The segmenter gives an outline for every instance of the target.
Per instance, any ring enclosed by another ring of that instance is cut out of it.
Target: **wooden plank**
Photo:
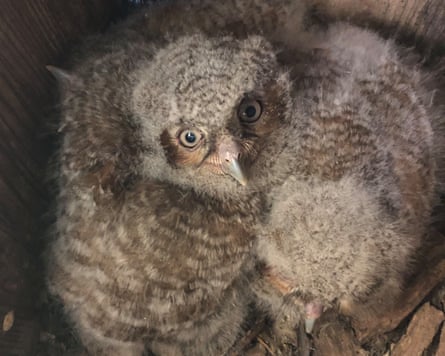
[[[442,234],[436,231],[431,233],[434,237],[434,243],[424,250],[425,257],[425,262],[419,265],[419,269],[422,268],[407,288],[405,292],[393,308],[387,311],[382,315],[360,319],[353,319],[352,324],[358,339],[361,343],[365,342],[377,335],[381,335],[394,329],[410,314],[441,281],[445,280],[445,245],[443,242],[445,238]]]
[[[440,336],[438,348],[436,352],[435,356],[445,356],[445,327],[442,327],[441,333]]]
[[[46,163],[50,150],[46,137],[49,130],[48,113],[54,104],[55,82],[45,68],[46,64],[59,64],[71,45],[89,33],[103,30],[110,21],[114,11],[123,0],[92,0],[70,1],[49,0],[25,1],[3,0],[0,19],[0,106],[0,217],[1,251],[10,251],[13,246],[20,258],[9,259],[6,254],[0,252],[0,305],[17,301],[19,309],[36,301],[36,292],[30,287],[38,285],[29,282],[22,268],[29,260],[26,250],[30,245],[35,246],[35,242],[42,230],[39,225],[48,199],[44,186]],[[24,288],[3,288],[14,283],[21,284]],[[0,346],[0,355],[4,353]]]
[[[393,356],[404,356],[408,355],[415,356],[421,356],[431,343],[440,325],[443,321],[445,316],[444,316],[443,312],[435,308],[431,304],[426,303],[416,312],[411,321],[405,334],[399,342],[395,346],[391,354]]]

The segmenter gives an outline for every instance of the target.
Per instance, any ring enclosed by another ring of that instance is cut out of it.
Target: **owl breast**
[[[106,337],[121,339],[123,330],[128,341],[159,333],[166,339],[172,332],[177,339],[177,330],[188,330],[219,311],[219,305],[235,282],[248,259],[254,236],[242,226],[243,214],[230,209],[230,214],[221,206],[163,184],[140,184],[112,204],[113,211],[110,215],[110,199],[104,191],[102,200],[93,194],[83,191],[68,201],[70,213],[59,220],[61,236],[54,247],[55,254],[53,263],[55,274],[51,276],[52,284],[68,305],[82,305],[85,313],[76,316],[94,330],[101,330]],[[81,273],[84,277],[78,278]]]

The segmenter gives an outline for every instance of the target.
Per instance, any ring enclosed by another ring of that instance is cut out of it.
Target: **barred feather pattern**
[[[200,348],[194,350],[191,345],[189,351],[195,354],[217,353],[219,347],[221,352],[233,342],[247,310],[245,295],[236,286],[240,281],[239,273],[245,266],[252,243],[252,237],[241,223],[243,216],[235,213],[228,217],[222,207],[203,202],[187,192],[175,192],[171,187],[161,184],[144,184],[140,183],[116,202],[111,192],[101,192],[98,200],[91,188],[77,189],[66,198],[66,213],[58,218],[59,238],[52,248],[54,253],[50,265],[51,290],[61,297],[88,347],[94,351],[98,335],[108,344],[123,343],[136,344],[153,339],[162,344],[198,344]],[[212,351],[203,347],[213,339],[220,338],[226,342]],[[181,346],[181,350],[187,350],[187,346]],[[190,204],[194,205],[190,214]]]

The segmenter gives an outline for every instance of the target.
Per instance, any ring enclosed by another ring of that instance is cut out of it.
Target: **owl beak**
[[[247,180],[245,176],[242,171],[238,161],[238,159],[233,159],[229,161],[224,163],[223,164],[223,170],[225,171],[242,185],[244,186],[247,184]]]
[[[217,154],[221,163],[221,167],[222,171],[232,177],[242,185],[244,186],[247,184],[247,180],[239,164],[240,149],[238,144],[231,139],[227,137],[222,139],[218,146]]]

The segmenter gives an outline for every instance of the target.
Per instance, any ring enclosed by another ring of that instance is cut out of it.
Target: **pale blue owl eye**
[[[195,129],[186,129],[180,132],[178,137],[181,144],[183,146],[187,148],[194,148],[199,144],[201,140],[203,135],[202,134],[199,130]]]

